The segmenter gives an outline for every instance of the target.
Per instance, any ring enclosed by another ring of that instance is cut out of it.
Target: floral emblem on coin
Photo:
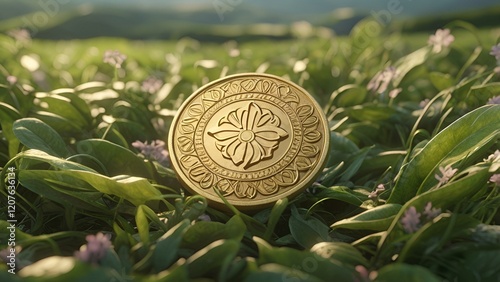
[[[218,127],[209,130],[208,135],[216,139],[216,147],[221,152],[223,157],[229,159],[237,166],[242,166],[246,169],[264,159],[272,158],[273,151],[278,148],[279,142],[287,138],[288,134],[285,130],[280,127],[281,122],[278,116],[274,115],[269,109],[262,108],[254,102],[250,102],[247,106],[242,107],[230,112],[219,120]]]

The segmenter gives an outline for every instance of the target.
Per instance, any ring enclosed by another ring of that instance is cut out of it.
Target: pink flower
[[[371,192],[368,196],[368,198],[372,199],[373,198],[377,198],[381,193],[385,191],[385,186],[383,184],[379,184],[375,190]]]
[[[489,54],[495,57],[495,59],[500,61],[500,43],[496,44],[498,45],[492,46],[491,50]]]
[[[121,68],[121,66],[125,60],[126,60],[127,56],[123,54],[116,50],[106,50],[104,54],[103,61],[104,63],[108,63],[113,66],[117,68]]]
[[[87,235],[86,238],[87,244],[81,246],[79,251],[75,252],[74,256],[78,259],[85,262],[93,264],[98,264],[100,260],[104,257],[107,251],[112,248],[112,244],[110,240],[110,235],[108,234],[106,235],[100,232],[95,235]]]
[[[378,93],[382,93],[386,91],[388,89],[389,85],[393,80],[393,79],[397,77],[397,70],[395,67],[391,66],[384,69],[385,70],[379,72],[372,78],[368,84],[367,89],[376,91]]]
[[[426,216],[427,220],[431,220],[438,216],[440,213],[441,215],[441,209],[439,208],[433,208],[431,202],[428,202],[425,207],[423,212],[424,213],[422,214]]]
[[[159,91],[163,85],[163,81],[155,77],[148,77],[147,79],[143,81],[141,86],[141,90],[148,93],[153,94]]]
[[[421,214],[417,212],[416,208],[412,205],[410,208],[405,211],[404,215],[401,219],[400,221],[403,226],[403,229],[408,233],[413,233],[417,231],[420,227],[420,218]]]
[[[161,140],[157,140],[151,141],[151,144],[148,144],[148,141],[144,142],[138,141],[132,142],[132,146],[139,150],[144,157],[151,160],[157,161],[161,164],[167,166],[169,163],[169,154],[165,147],[165,142]]]
[[[26,29],[15,29],[8,32],[8,35],[15,39],[17,41],[22,43],[26,43],[31,41],[31,36],[30,32]]]
[[[488,100],[487,104],[500,104],[500,95],[498,96],[493,97]]]
[[[427,43],[433,47],[432,51],[435,53],[439,53],[444,49],[442,48],[447,47],[451,45],[451,44],[455,39],[453,35],[452,36],[449,29],[438,29],[435,34],[430,36]]]
[[[494,174],[490,177],[489,181],[493,183],[495,183],[496,186],[500,186],[500,174]]]
[[[445,167],[439,167],[439,169],[442,175],[435,174],[435,178],[439,181],[439,185],[441,185],[447,183],[454,175],[458,170],[459,169],[453,169],[450,164]]]

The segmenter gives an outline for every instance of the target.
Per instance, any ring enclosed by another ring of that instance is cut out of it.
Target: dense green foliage
[[[461,22],[448,25],[456,40],[438,50],[426,43],[428,35],[385,34],[370,27],[373,21],[366,20],[358,24],[347,38],[335,38],[314,29],[311,33],[296,30],[296,39],[287,41],[208,44],[190,39],[173,42],[140,42],[111,39],[51,42],[23,40],[0,34],[0,126],[1,208],[0,229],[2,258],[0,281],[70,281],[77,278],[89,281],[185,281],[190,279],[228,281],[400,281],[402,276],[408,281],[496,281],[500,275],[499,181],[500,81],[499,61],[489,53],[500,34],[499,30],[480,30]],[[228,212],[211,209],[203,197],[185,194],[168,164],[159,141],[154,153],[142,151],[136,141],[166,140],[171,121],[182,101],[201,85],[225,75],[252,71],[265,72],[283,76],[303,86],[320,102],[331,126],[331,148],[326,168],[316,182],[297,198],[280,200],[272,207],[253,214],[242,213],[228,204]],[[8,274],[9,226],[15,217],[16,275]],[[93,240],[100,240],[102,255],[93,260],[83,257]],[[15,199],[15,213],[6,207],[13,195]],[[104,54],[108,49],[117,50],[126,56]],[[106,236],[86,237],[100,232],[110,235],[112,248]]]

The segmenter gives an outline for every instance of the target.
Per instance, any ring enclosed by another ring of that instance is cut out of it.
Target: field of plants
[[[297,24],[294,40],[208,43],[186,38],[176,41],[133,41],[105,38],[76,41],[34,41],[24,29],[0,35],[0,231],[0,281],[402,281],[477,281],[500,281],[500,143],[500,28],[478,30],[466,22],[453,22],[433,33],[402,34],[375,28],[373,19],[360,22],[347,37],[336,37],[325,30]],[[249,215],[229,205],[225,212],[210,208],[203,197],[186,193],[178,182],[165,145],[170,125],[181,103],[199,87],[220,77],[243,72],[263,72],[285,77],[307,89],[323,107],[331,129],[331,144],[325,169],[315,183],[295,199],[279,199],[274,206]]]

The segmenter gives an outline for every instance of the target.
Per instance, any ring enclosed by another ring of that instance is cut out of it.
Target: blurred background
[[[325,27],[327,31],[340,35],[348,34],[353,26],[362,19],[371,15],[382,25],[400,32],[412,32],[433,31],[456,19],[464,20],[481,29],[500,25],[500,4],[498,0],[443,0],[439,1],[427,0],[416,1],[404,0],[373,1],[369,0],[342,0],[336,1],[318,0],[314,1],[294,0],[153,0],[0,0],[0,31],[4,32],[15,28],[22,27],[29,29],[33,38],[48,39],[79,39],[97,37],[117,37],[146,40],[173,39],[188,37],[203,41],[222,42],[236,37],[240,40],[253,40],[258,38],[285,39],[293,37],[294,25],[301,24]]]

